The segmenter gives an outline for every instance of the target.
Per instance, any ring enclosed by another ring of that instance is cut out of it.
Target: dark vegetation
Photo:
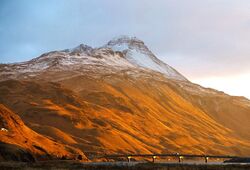
[[[247,158],[234,158],[229,160],[223,161],[226,163],[250,163],[250,158],[249,157]]]
[[[0,142],[0,161],[13,161],[30,162],[35,162],[35,158],[27,151],[22,148],[17,146],[17,145],[8,144]]]
[[[140,163],[136,164],[122,163],[108,163],[104,164],[94,163],[85,163],[85,164],[74,161],[51,161],[47,162],[27,163],[0,163],[0,166],[1,170],[10,170],[8,169],[15,170],[27,169],[31,170],[36,169],[64,170],[68,169],[79,170],[248,170],[250,169],[250,165],[231,164],[219,165],[211,165],[207,164],[195,165],[180,163],[182,164],[168,164]]]

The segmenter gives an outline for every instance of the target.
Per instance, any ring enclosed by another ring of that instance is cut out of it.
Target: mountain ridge
[[[2,74],[10,74],[16,68],[18,72],[37,72],[45,70],[57,65],[67,66],[75,64],[110,64],[110,63],[122,69],[126,69],[131,67],[135,67],[138,69],[148,69],[154,71],[159,72],[163,74],[168,78],[181,80],[186,81],[188,80],[174,69],[157,58],[148,48],[144,43],[144,42],[136,38],[123,37],[121,38],[113,39],[103,46],[98,48],[93,48],[89,46],[81,44],[75,48],[49,52],[45,53],[38,57],[26,62],[17,63],[4,65],[0,66],[0,70]],[[119,45],[123,45],[123,49],[117,49],[116,47],[117,43]],[[12,65],[13,69],[7,67]],[[109,55],[109,57],[105,57],[105,55]]]

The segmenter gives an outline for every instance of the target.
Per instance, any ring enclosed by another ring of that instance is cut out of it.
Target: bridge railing
[[[226,159],[239,158],[241,157],[226,155],[205,155],[187,154],[183,154],[176,153],[172,154],[122,154],[104,155],[98,156],[98,158],[115,159],[123,158],[127,159],[128,162],[130,162],[132,158],[139,158],[137,157],[146,158],[152,158],[152,162],[155,162],[159,157],[163,158],[164,157],[172,157],[177,159],[179,161],[177,162],[182,162],[184,158],[201,158],[206,162],[204,163],[208,163],[208,160],[212,158],[217,159]]]

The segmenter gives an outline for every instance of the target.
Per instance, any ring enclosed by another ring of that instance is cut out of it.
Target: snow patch
[[[122,52],[128,49],[129,49],[128,44],[124,44],[126,43],[122,44],[117,44],[111,47],[112,50],[117,51],[118,51]]]

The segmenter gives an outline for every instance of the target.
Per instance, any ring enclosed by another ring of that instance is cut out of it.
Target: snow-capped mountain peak
[[[144,42],[135,37],[122,36],[122,37],[115,38],[107,43],[105,46],[106,47],[113,49],[114,51],[118,51],[123,52],[127,60],[132,63],[141,67],[142,67],[156,71],[160,72],[164,74],[169,78],[180,80],[187,80],[187,79],[170,66],[166,64],[157,58],[148,48],[144,43]]]
[[[141,49],[148,50],[146,46],[145,47],[144,42],[135,37],[123,36],[118,37],[114,38],[105,45],[107,47],[111,47],[113,50],[118,51],[122,51],[130,49],[135,48]]]

